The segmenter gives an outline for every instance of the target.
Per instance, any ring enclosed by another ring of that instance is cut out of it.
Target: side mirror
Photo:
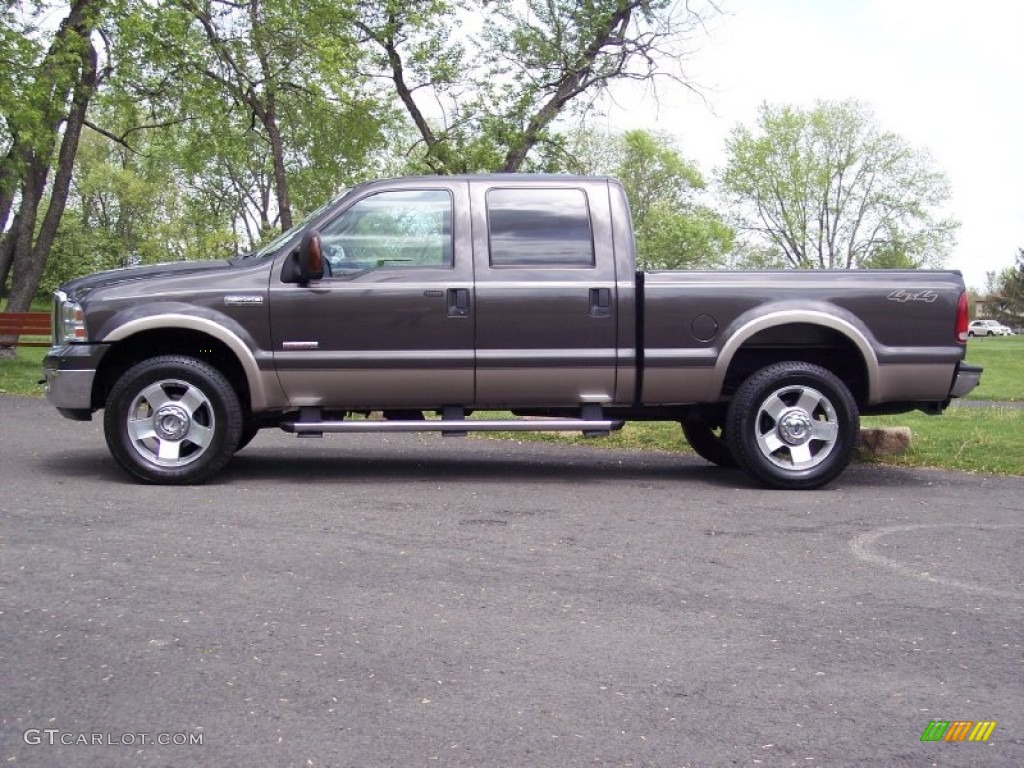
[[[318,232],[310,230],[303,235],[298,250],[298,265],[300,282],[305,283],[323,278],[325,270],[320,238]]]

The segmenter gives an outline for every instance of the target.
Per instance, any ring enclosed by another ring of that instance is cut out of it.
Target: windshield
[[[279,235],[256,251],[240,257],[244,259],[252,259],[265,257],[279,250],[287,241],[291,239],[310,222],[349,193],[350,188],[343,188],[339,193],[309,214],[291,228]]]

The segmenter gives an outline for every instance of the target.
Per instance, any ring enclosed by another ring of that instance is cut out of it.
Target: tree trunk
[[[49,168],[36,157],[32,157],[29,162],[22,188],[21,203],[17,216],[19,223],[18,230],[12,231],[15,241],[12,268],[11,290],[6,308],[8,312],[28,312],[35,291],[25,296],[25,280],[30,271],[30,263],[32,259],[35,224],[38,216],[38,208],[47,181]]]
[[[91,17],[101,4],[100,0],[77,0],[57,33],[40,68],[40,85],[49,86],[51,95],[47,105],[48,115],[43,117],[53,136],[37,146],[21,145],[20,150],[25,170],[22,177],[20,205],[17,216],[19,227],[7,236],[15,238],[11,262],[11,291],[6,311],[21,312],[28,310],[38,288],[67,200],[77,147],[90,99],[97,85],[96,68],[97,54],[89,38],[95,25]],[[37,236],[36,227],[40,204],[46,189],[56,142],[63,122],[64,127],[50,202]],[[69,56],[69,52],[76,55],[74,76],[66,78]],[[66,113],[64,105],[70,95],[72,104]]]
[[[5,157],[0,160],[0,232],[3,232],[12,208],[18,181],[14,168],[14,163],[17,156],[18,146],[12,146]],[[0,291],[6,282],[0,279]]]
[[[271,145],[273,163],[275,188],[279,212],[281,230],[285,231],[291,228],[293,224],[284,158],[284,145],[276,119],[273,97],[270,95],[263,120]]]
[[[48,207],[33,249],[33,262],[38,264],[38,274],[31,289],[34,295],[51,249],[67,202],[80,138],[91,98],[97,88],[97,64],[98,56],[94,46],[90,40],[84,53],[81,77],[76,86],[58,157],[58,161]]]
[[[5,290],[13,262],[17,232],[20,226],[18,217],[15,216],[9,231],[0,236],[0,299],[7,295]]]

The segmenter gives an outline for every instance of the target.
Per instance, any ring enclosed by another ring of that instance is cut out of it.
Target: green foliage
[[[89,43],[77,34],[55,35],[52,31],[52,8],[43,4],[6,2],[0,10],[0,83],[0,148],[5,155],[15,140],[22,152],[35,151],[49,156],[55,143],[54,131],[66,114],[67,106],[61,97],[70,91],[78,81],[83,49]],[[85,17],[92,19],[97,9],[82,3]],[[86,28],[90,21],[81,25]]]
[[[737,239],[734,242],[733,248],[728,260],[728,265],[731,269],[748,270],[779,270],[787,268],[787,261],[782,251],[773,245]]]
[[[645,222],[644,231],[637,236],[637,247],[641,257],[641,263],[652,269],[713,269],[725,266],[734,245],[735,232],[713,209],[702,205],[678,208],[660,202],[649,214]]]
[[[147,121],[162,133],[168,149],[180,159],[183,184],[211,196],[210,204],[234,211],[233,223],[242,251],[262,241],[292,219],[291,207],[301,212],[317,207],[340,187],[373,174],[372,156],[385,144],[385,127],[397,119],[394,111],[361,73],[362,59],[347,7],[323,0],[295,4],[277,0],[247,0],[243,2],[181,0],[177,3],[135,4],[120,25],[122,44],[139,58],[121,71],[111,87],[143,101],[152,117]]]
[[[152,3],[124,0],[109,4],[103,27],[111,66],[89,113],[94,130],[85,134],[79,150],[68,211],[58,231],[54,258],[45,271],[40,294],[65,279],[97,269],[160,261],[228,257],[256,248],[279,232],[284,204],[300,213],[314,209],[344,186],[379,174],[394,161],[388,143],[401,119],[384,94],[360,73],[363,57],[346,8],[325,0],[291,4],[277,0]],[[5,52],[20,39],[1,24],[0,42]]]
[[[140,131],[133,151],[94,133],[84,135],[76,162],[76,173],[65,215],[62,219],[40,286],[40,295],[46,295],[65,280],[99,270],[170,261],[232,257],[239,245],[232,227],[233,215],[199,190],[190,191],[177,163],[177,149],[168,152],[166,136]],[[120,123],[112,107],[98,113],[111,129]]]
[[[756,129],[736,126],[727,144],[727,161],[719,182],[740,208],[742,227],[761,242],[776,247],[793,267],[843,268],[941,265],[951,249],[958,223],[934,214],[950,196],[947,177],[932,168],[930,156],[911,147],[902,137],[879,130],[866,106],[855,102],[820,102],[810,110],[762,105]]]
[[[635,233],[638,262],[644,269],[712,268],[724,266],[734,246],[735,233],[718,213],[700,201],[700,193],[705,187],[705,181],[698,169],[681,154],[668,135],[635,130],[619,135],[611,135],[583,130],[566,137],[565,150],[569,156],[564,162],[567,170],[579,173],[610,175],[620,180],[629,200]]]
[[[408,153],[423,169],[441,173],[557,170],[560,164],[561,144],[554,127],[557,118],[585,113],[593,97],[616,79],[649,79],[657,72],[681,77],[678,55],[686,48],[689,35],[701,29],[702,12],[669,0],[476,0],[413,3],[391,0],[382,3],[359,0],[354,21],[367,40],[370,63],[395,86],[395,94],[416,131]]]
[[[43,48],[37,34],[33,32],[35,17],[26,15],[13,3],[4,3],[0,10],[0,61],[4,62],[0,70],[0,139],[0,148],[5,154],[13,140],[16,116],[23,114],[28,105],[32,100],[28,92],[34,83],[32,75],[43,53]]]

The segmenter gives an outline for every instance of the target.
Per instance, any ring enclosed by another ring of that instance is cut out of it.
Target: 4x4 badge
[[[895,290],[888,294],[887,299],[894,302],[905,303],[909,301],[932,303],[937,300],[938,294],[932,290],[911,291],[903,290]]]

